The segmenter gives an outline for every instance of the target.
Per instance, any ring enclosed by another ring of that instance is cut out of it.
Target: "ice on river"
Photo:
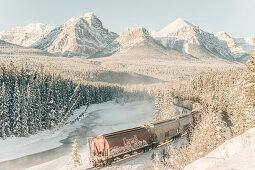
[[[0,142],[0,162],[6,160],[10,160],[32,154],[37,153],[57,147],[62,146],[61,140],[72,137],[71,139],[75,139],[77,134],[73,135],[72,132],[83,126],[88,126],[91,134],[96,135],[124,129],[138,126],[145,123],[151,122],[153,119],[153,102],[145,101],[135,102],[124,104],[119,104],[112,102],[108,102],[100,104],[94,104],[89,107],[87,111],[85,116],[78,122],[71,125],[67,125],[59,130],[54,131],[45,131],[33,136],[26,138],[11,138],[3,141],[2,139]],[[70,158],[70,154],[66,154],[58,158],[36,166],[29,168],[30,170],[41,169],[63,169]],[[83,163],[86,167],[90,167],[89,161],[89,157],[88,146],[87,145],[83,146],[80,146],[80,153],[83,158]],[[83,111],[84,111],[85,107],[83,107],[75,111],[75,115],[77,115]]]

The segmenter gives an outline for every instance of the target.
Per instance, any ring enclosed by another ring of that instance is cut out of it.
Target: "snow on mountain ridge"
[[[190,28],[189,29],[193,28],[197,28],[198,27],[181,18],[179,18],[177,19],[176,20],[169,24],[161,30],[156,33],[155,36],[158,37],[165,37],[172,33],[176,32],[180,29],[182,29],[186,27]]]
[[[18,45],[25,46],[29,46],[31,45],[47,34],[56,27],[47,24],[37,23],[35,24],[29,24],[25,26],[22,27],[22,26],[15,27],[10,30],[7,30],[0,32],[0,39],[4,40],[4,41],[12,43]]]
[[[128,52],[131,48],[136,47],[143,43],[151,44],[155,43],[155,41],[153,37],[150,34],[148,30],[142,27],[132,27],[125,30],[110,44],[105,48],[95,55],[95,57],[106,56],[108,56],[117,52],[122,53]]]
[[[88,57],[94,54],[100,50],[105,47],[114,40],[117,36],[115,33],[111,32],[104,28],[101,21],[96,17],[94,13],[88,13],[81,16],[75,18],[71,18],[59,27],[52,31],[45,37],[40,40],[31,46],[33,47],[48,51],[48,52],[62,55],[67,56],[79,56]]]
[[[236,60],[244,62],[248,60],[249,55],[248,55],[251,50],[250,46],[245,40],[241,39],[235,39],[231,38],[228,34],[224,32],[220,32],[215,35],[204,31],[197,26],[194,25],[183,19],[178,19],[168,25],[161,30],[157,32],[151,31],[153,37],[157,40],[164,46],[167,48],[176,50],[182,53],[191,55],[197,57],[201,57],[210,56],[214,57],[218,56],[218,57],[233,61]],[[236,46],[242,46],[237,48]],[[251,42],[251,40],[248,41]]]
[[[244,57],[248,58],[249,52],[253,50],[254,49],[253,44],[253,37],[243,38],[233,38],[225,32],[219,32],[215,34],[214,35],[221,41],[226,42],[227,45],[235,58],[239,58]]]

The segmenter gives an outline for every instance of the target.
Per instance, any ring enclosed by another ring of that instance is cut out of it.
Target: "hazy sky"
[[[151,29],[158,30],[162,28],[177,18],[183,18],[192,23],[200,26],[203,30],[214,33],[220,31],[225,31],[235,37],[255,36],[255,0],[0,0],[0,30],[9,29],[15,26],[23,26],[30,23],[45,23],[57,26],[61,24],[72,17],[76,17],[88,12],[94,12],[103,23],[105,28],[109,29],[111,31],[120,32],[129,27],[140,26]]]

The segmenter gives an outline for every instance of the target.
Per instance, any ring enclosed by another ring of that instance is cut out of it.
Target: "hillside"
[[[226,169],[224,170],[231,169],[243,169],[250,170],[255,169],[255,128],[254,128],[241,135],[225,142],[220,146],[216,149],[203,158],[199,159],[185,167],[184,170],[219,170]]]
[[[0,55],[5,55],[3,56],[9,55],[13,55],[17,56],[22,55],[26,55],[30,56],[35,55],[41,56],[50,55],[50,54],[44,51],[38,49],[26,47],[21,46],[6,42],[2,40],[0,40]]]

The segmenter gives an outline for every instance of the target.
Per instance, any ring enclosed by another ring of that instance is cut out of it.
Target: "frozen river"
[[[91,105],[87,111],[86,115],[78,122],[72,125],[69,125],[55,132],[48,132],[24,139],[16,138],[4,141],[0,141],[0,170],[11,169],[11,170],[26,169],[34,170],[37,169],[46,169],[44,170],[53,169],[63,169],[67,163],[70,157],[71,146],[74,139],[77,139],[79,150],[83,160],[83,164],[87,167],[91,166],[89,163],[89,155],[87,142],[86,138],[88,137],[123,129],[134,127],[146,123],[153,121],[153,103],[148,101],[142,101],[140,102],[136,102],[125,104],[117,104],[113,102]],[[11,145],[15,145],[13,149]]]

